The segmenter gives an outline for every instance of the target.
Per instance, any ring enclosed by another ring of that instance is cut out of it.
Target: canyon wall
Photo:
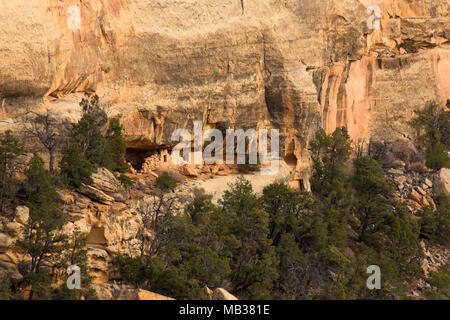
[[[78,102],[85,92],[97,93],[111,115],[121,117],[130,148],[149,150],[171,146],[170,136],[175,128],[192,128],[193,120],[202,120],[205,128],[278,128],[281,135],[281,154],[296,170],[295,180],[307,180],[310,166],[307,147],[315,131],[322,125],[329,133],[337,126],[346,125],[355,143],[376,139],[381,140],[412,139],[412,134],[406,123],[416,109],[433,100],[441,103],[450,98],[450,0],[193,0],[0,0],[0,129],[19,127],[20,115],[28,109],[38,110],[51,109],[61,117],[75,120],[79,115]],[[380,28],[369,28],[367,21],[372,14],[366,9],[374,4],[381,9]],[[76,23],[70,6],[78,6],[80,14],[79,29]]]

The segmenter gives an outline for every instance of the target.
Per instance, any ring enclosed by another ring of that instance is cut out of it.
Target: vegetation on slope
[[[275,183],[265,187],[261,195],[255,194],[250,183],[242,177],[227,190],[218,204],[214,204],[209,196],[199,195],[184,209],[184,214],[175,215],[172,210],[173,199],[170,195],[176,187],[176,180],[166,173],[157,179],[158,190],[154,206],[143,217],[144,223],[137,239],[141,244],[141,254],[135,258],[120,254],[113,260],[119,279],[178,299],[202,299],[204,286],[226,288],[242,299],[397,299],[407,297],[408,283],[424,277],[420,265],[422,258],[420,239],[448,246],[449,238],[450,209],[448,199],[442,196],[435,211],[425,207],[419,220],[413,219],[404,204],[394,198],[394,187],[386,179],[380,163],[368,156],[359,156],[351,160],[351,142],[346,128],[339,128],[329,135],[320,129],[311,145],[313,168],[311,193],[292,190],[282,183]],[[92,279],[88,272],[85,236],[77,230],[68,236],[59,232],[66,218],[63,211],[57,206],[58,196],[54,186],[61,181],[72,188],[88,182],[96,168],[102,166],[118,172],[125,172],[125,143],[122,137],[122,129],[117,119],[109,119],[99,105],[98,96],[82,99],[82,118],[70,128],[63,150],[63,157],[58,170],[47,171],[42,160],[36,153],[26,166],[24,182],[16,180],[16,163],[25,150],[10,131],[0,135],[0,210],[3,217],[9,220],[14,206],[20,202],[30,208],[30,218],[21,237],[14,245],[25,253],[27,258],[20,263],[21,280],[0,279],[0,299],[21,298],[75,299],[96,297],[90,286]],[[419,131],[419,139],[426,150],[428,165],[435,169],[448,165],[441,149],[448,151],[448,113],[441,110],[431,114],[418,112],[412,124]],[[448,298],[448,266],[444,266],[426,280],[430,285],[427,298]],[[57,272],[74,263],[83,269],[82,290],[69,290],[59,281],[63,276]],[[366,285],[367,269],[371,265],[378,265],[382,271],[382,289],[370,291]],[[123,183],[130,186],[132,181],[123,178]]]

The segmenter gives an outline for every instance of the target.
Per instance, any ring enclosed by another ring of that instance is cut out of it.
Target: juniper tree
[[[450,203],[449,198],[445,194],[441,194],[437,201],[437,206],[436,210],[430,206],[426,207],[419,213],[422,218],[420,222],[420,233],[421,237],[430,241],[434,243],[441,244],[446,246],[450,246],[450,232],[448,231],[450,227]]]
[[[450,111],[446,110],[438,104],[434,102],[430,102],[423,110],[416,110],[415,112],[416,116],[408,123],[416,130],[419,146],[425,149],[426,157],[426,163],[427,167],[437,170],[443,167],[450,167],[450,158],[448,154],[450,147]],[[450,104],[447,101],[447,108]]]
[[[390,287],[390,291],[383,290],[377,293],[378,297],[392,297],[404,294],[405,289],[402,280],[409,277],[419,276],[420,272],[421,251],[418,239],[419,231],[418,225],[411,217],[405,205],[395,200],[393,195],[394,189],[393,184],[386,180],[382,166],[375,160],[365,156],[354,160],[354,165],[356,170],[353,182],[357,200],[356,213],[358,224],[359,241],[364,245],[365,250],[358,254],[368,255],[373,264],[377,263],[384,271],[384,287]],[[377,258],[381,253],[385,259]],[[362,258],[357,255],[357,259]]]
[[[13,202],[16,191],[17,183],[15,178],[17,157],[22,154],[24,150],[23,145],[17,138],[13,136],[11,131],[8,130],[4,133],[0,133],[0,214],[5,215],[7,207]]]
[[[346,128],[337,128],[332,134],[327,135],[323,129],[319,129],[310,147],[313,163],[313,172],[311,181],[313,194],[320,200],[320,213],[324,215],[326,222],[328,238],[336,247],[345,247],[347,241],[348,221],[350,208],[352,204],[352,197],[351,182],[348,176],[349,172],[348,168],[348,164],[351,153],[351,141]]]
[[[353,181],[353,185],[358,194],[358,217],[361,223],[361,227],[359,239],[361,240],[370,238],[374,234],[378,232],[378,226],[382,224],[386,214],[393,209],[392,203],[388,199],[393,196],[394,188],[393,184],[387,181],[384,176],[384,171],[379,163],[375,160],[367,156],[354,159],[354,164],[356,171]]]
[[[343,211],[348,208],[351,203],[351,188],[346,177],[348,168],[347,164],[351,153],[351,148],[350,139],[346,127],[338,128],[331,134],[327,135],[323,129],[319,129],[316,134],[315,139],[311,142],[310,149],[313,162],[313,173],[311,181],[312,191],[328,203],[328,207]]]
[[[279,275],[277,270],[278,262],[275,249],[272,245],[272,240],[268,237],[269,233],[269,214],[263,210],[260,201],[253,191],[251,183],[240,175],[237,181],[229,186],[229,189],[225,191],[220,203],[222,210],[229,220],[231,230],[240,244],[233,252],[233,257],[230,264],[231,270],[231,281],[234,292],[245,298],[269,298],[273,295],[271,292]]]
[[[55,266],[60,272],[59,277],[65,280],[66,276],[66,271],[69,266],[76,266],[80,268],[81,282],[81,288],[69,289],[64,281],[60,287],[53,292],[53,298],[59,300],[65,300],[96,299],[97,297],[95,290],[91,286],[94,277],[89,274],[88,259],[86,244],[86,235],[80,231],[79,227],[75,227],[72,233],[63,244],[61,251],[62,253],[57,264]]]
[[[41,298],[49,297],[50,287],[53,281],[51,271],[52,267],[57,263],[62,246],[67,237],[60,232],[65,220],[65,215],[57,206],[58,195],[51,181],[51,176],[44,166],[44,162],[38,155],[34,154],[25,173],[26,179],[23,184],[24,194],[24,203],[30,210],[30,215],[27,223],[24,228],[22,236],[16,241],[15,247],[23,251],[29,259],[24,259],[20,264],[20,271],[24,277],[20,283],[22,287],[30,286],[29,300],[33,299],[36,295]]]
[[[110,118],[106,136],[106,144],[105,153],[110,156],[105,159],[107,159],[104,164],[104,166],[113,171],[117,171],[123,173],[128,171],[128,166],[127,166],[125,157],[126,153],[126,143],[123,137],[123,127],[120,123],[119,118]]]
[[[74,124],[71,130],[71,143],[77,144],[80,148],[82,155],[93,164],[100,165],[104,162],[106,141],[102,131],[108,122],[108,118],[106,112],[99,106],[99,97],[95,95],[91,97],[89,96],[81,100],[80,105],[82,108],[82,118],[75,124]]]
[[[125,160],[126,144],[122,136],[122,127],[118,119],[114,118],[109,121],[106,113],[101,107],[99,103],[99,98],[97,95],[91,96],[87,95],[80,103],[82,110],[82,115],[79,121],[73,125],[70,131],[68,143],[63,150],[63,157],[60,163],[61,174],[66,183],[74,187],[78,187],[83,183],[88,183],[91,175],[97,167],[104,167],[110,170],[115,171],[126,172],[127,168]],[[126,183],[129,182],[126,178],[122,178]]]
[[[446,261],[446,263],[440,266],[436,271],[432,272],[430,276],[426,281],[430,286],[429,288],[425,290],[425,296],[430,300],[446,300],[450,299],[450,263]]]
[[[89,183],[91,175],[95,170],[95,166],[88,160],[84,157],[78,144],[77,144],[72,141],[64,148],[63,152],[63,156],[59,164],[60,169],[62,178],[65,183],[70,186],[75,187],[80,187],[84,183]]]

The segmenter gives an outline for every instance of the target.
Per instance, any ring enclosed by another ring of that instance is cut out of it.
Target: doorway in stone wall
[[[146,150],[134,148],[127,148],[126,153],[126,161],[131,164],[132,167],[137,171],[143,170],[142,169],[143,165],[146,159],[146,158],[150,157],[156,153],[158,151],[154,150]]]

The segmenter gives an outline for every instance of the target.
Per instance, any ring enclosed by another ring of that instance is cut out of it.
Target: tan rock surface
[[[98,93],[110,116],[120,116],[129,148],[150,151],[171,146],[171,133],[178,128],[192,129],[194,120],[202,120],[205,128],[276,128],[280,130],[281,152],[293,180],[307,189],[310,172],[308,144],[316,129],[322,126],[329,132],[342,125],[347,126],[353,141],[411,139],[413,134],[407,123],[415,110],[431,100],[442,102],[450,98],[450,0],[223,0],[111,0],[78,2],[71,0],[0,0],[0,132],[8,129],[21,130],[21,114],[28,108],[34,111],[52,110],[62,119],[76,121],[81,113],[78,103],[85,92]],[[109,260],[114,252],[135,254],[138,246],[135,238],[139,228],[139,200],[123,199],[116,177],[101,171],[85,193],[104,203],[99,203],[75,192],[64,194],[62,201],[70,219],[63,232],[69,233],[77,227],[87,234],[90,260],[100,282],[109,280]],[[17,259],[8,247],[16,240],[3,230],[0,234],[0,264],[17,276]],[[229,167],[212,166],[211,175],[224,175],[200,185],[215,193],[233,178]],[[381,7],[381,30],[368,30],[366,7],[375,4]],[[71,30],[68,26],[68,7],[77,4],[81,13],[80,30]],[[416,192],[408,204],[416,209],[432,201]],[[14,223],[24,224],[28,219],[27,209],[18,207]],[[432,182],[434,190],[447,190],[440,177]],[[255,175],[254,180],[257,188],[271,180]],[[114,298],[109,289],[103,289],[104,296]],[[119,198],[126,206],[116,204]]]
[[[137,293],[137,300],[176,300],[156,293],[141,289],[139,289]]]
[[[107,195],[107,194],[100,190],[92,186],[88,185],[82,184],[79,189],[80,192],[85,195],[92,199],[100,202],[106,204],[112,203],[114,200],[114,198]]]
[[[450,169],[446,168],[443,168],[433,176],[433,191],[435,196],[437,197],[441,195],[441,193],[443,193],[450,197]]]
[[[413,189],[410,194],[409,196],[409,200],[410,199],[418,203],[421,203],[422,201],[422,196],[414,189]]]
[[[123,0],[85,1],[80,5],[81,23],[79,30],[69,29],[67,9],[74,1],[34,0],[24,1],[0,1],[0,99],[2,110],[0,129],[15,126],[13,116],[25,107],[41,110],[49,108],[59,113],[62,118],[74,120],[79,116],[78,102],[83,92],[97,92],[111,114],[121,116],[130,147],[150,149],[171,144],[170,136],[175,128],[192,128],[192,120],[202,120],[209,128],[279,128],[281,132],[282,157],[296,156],[293,165],[302,181],[308,179],[310,166],[307,149],[309,139],[321,124],[330,133],[336,126],[347,125],[353,140],[411,138],[411,132],[406,123],[415,108],[423,106],[427,100],[443,101],[450,98],[449,0],[377,0],[373,1],[309,0],[231,0],[223,1],[203,0],[182,2],[175,0]],[[381,7],[381,30],[368,30],[367,25],[367,7],[375,4]]]
[[[100,300],[175,300],[175,299],[168,297],[149,291],[141,289],[137,289],[132,287],[128,285],[120,285],[113,283],[103,283],[101,284],[97,283],[92,287],[94,287]]]
[[[17,206],[15,210],[15,216],[14,221],[24,225],[25,224],[28,222],[29,216],[29,208],[28,208],[25,206]]]
[[[3,233],[0,233],[0,252],[2,251],[6,251],[6,250],[9,246],[13,244],[14,240],[14,239],[7,234]]]
[[[213,295],[213,300],[239,300],[235,296],[231,294],[226,290],[222,288],[218,288],[214,290]]]
[[[120,183],[114,175],[113,173],[108,170],[104,168],[99,168],[96,172],[91,175],[91,179],[92,181],[91,185],[96,188],[106,193],[116,193],[122,191],[123,188],[122,188]]]

